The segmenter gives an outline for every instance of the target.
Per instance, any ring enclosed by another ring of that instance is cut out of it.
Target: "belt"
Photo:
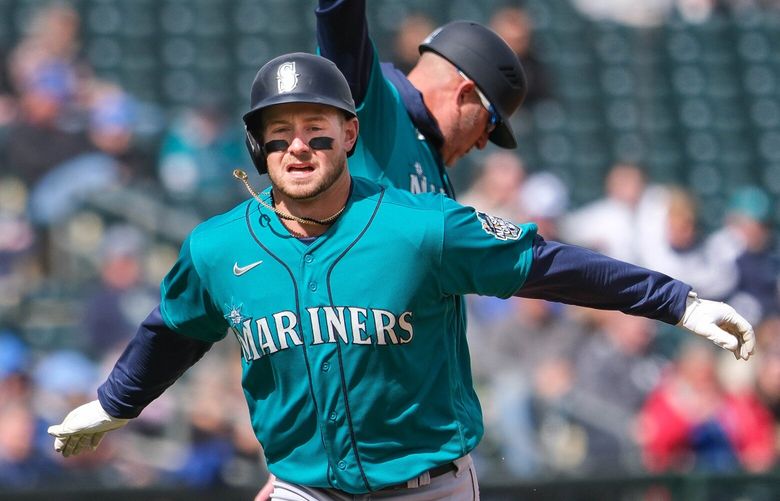
[[[450,472],[458,470],[454,462],[450,462],[443,465],[433,468],[428,471],[430,478],[435,478]]]
[[[432,468],[427,471],[430,479],[432,479],[457,470],[457,465],[453,462],[447,462],[449,463]],[[405,482],[383,488],[379,490],[393,490],[404,489],[408,488],[408,482]]]

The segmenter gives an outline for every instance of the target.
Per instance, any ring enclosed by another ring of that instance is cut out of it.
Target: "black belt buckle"
[[[458,470],[454,462],[449,462],[445,464],[428,470],[429,475],[431,479],[435,478],[450,472]]]
[[[457,470],[457,465],[453,462],[447,462],[449,463],[432,468],[427,471],[429,475],[430,479],[432,479]],[[380,489],[381,490],[394,490],[403,489],[407,488],[407,481],[402,483],[390,486]]]

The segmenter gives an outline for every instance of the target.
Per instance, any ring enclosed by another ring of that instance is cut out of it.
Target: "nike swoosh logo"
[[[259,265],[263,262],[262,260],[249,264],[245,266],[239,266],[237,262],[234,263],[233,272],[235,276],[240,276],[244,274]]]

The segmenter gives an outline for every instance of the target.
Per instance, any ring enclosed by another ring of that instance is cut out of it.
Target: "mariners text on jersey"
[[[399,345],[411,342],[414,335],[412,323],[412,313],[408,311],[398,315],[386,310],[355,307],[336,307],[326,306],[307,308],[308,319],[311,324],[309,345],[341,342],[345,344],[362,345]],[[240,343],[244,359],[250,361],[295,346],[301,346],[304,342],[300,333],[301,327],[296,314],[291,311],[277,312],[270,317],[252,318],[244,318],[238,308],[233,307],[226,317],[231,321],[231,330]]]

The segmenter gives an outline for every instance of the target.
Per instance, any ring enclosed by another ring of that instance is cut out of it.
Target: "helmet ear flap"
[[[267,166],[266,155],[262,146],[257,141],[253,134],[252,134],[247,127],[245,142],[254,165],[260,175],[267,173]]]

